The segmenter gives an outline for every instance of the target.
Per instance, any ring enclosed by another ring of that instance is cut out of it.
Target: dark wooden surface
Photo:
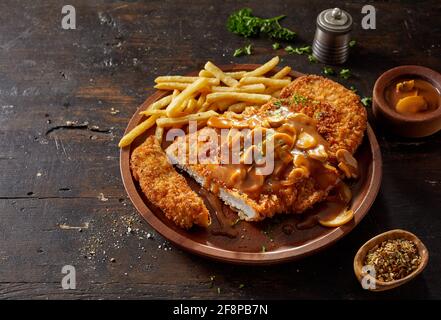
[[[153,80],[157,75],[186,73],[200,68],[208,59],[218,63],[262,63],[275,54],[268,39],[252,40],[256,52],[250,57],[232,58],[234,49],[250,42],[227,32],[225,25],[226,18],[233,10],[246,6],[253,7],[257,15],[272,16],[284,13],[289,16],[283,24],[298,31],[300,44],[312,42],[316,14],[329,6],[328,1],[190,1],[132,1],[122,2],[100,1],[71,1],[77,11],[77,30],[62,30],[60,26],[62,1],[8,1],[0,1],[0,298],[69,298],[228,298],[350,299],[405,298],[441,298],[441,224],[440,209],[441,187],[441,132],[428,138],[412,140],[396,137],[374,126],[383,152],[384,173],[381,191],[370,213],[351,234],[327,250],[301,261],[268,267],[241,267],[214,262],[188,254],[169,244],[140,219],[127,198],[120,179],[117,144],[131,115],[152,91]],[[353,15],[355,22],[354,37],[358,42],[347,65],[354,72],[354,77],[342,83],[355,86],[363,96],[370,96],[375,79],[386,69],[403,64],[420,64],[441,71],[441,3],[435,0],[415,3],[408,1],[374,2],[377,12],[377,30],[361,30],[361,5],[355,1],[346,1],[340,5]],[[430,262],[424,273],[410,284],[391,292],[373,294],[362,290],[353,274],[352,261],[359,246],[377,233],[394,228],[401,228],[414,232],[424,241],[430,252]],[[305,56],[287,55],[279,51],[284,63],[302,72],[320,73],[322,66],[309,64]],[[66,291],[61,288],[61,267],[68,264],[75,265],[77,272],[77,289]],[[67,227],[83,227],[81,231]],[[146,239],[149,232],[154,238]]]

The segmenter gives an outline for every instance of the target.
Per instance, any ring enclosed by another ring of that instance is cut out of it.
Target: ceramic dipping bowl
[[[386,98],[386,90],[392,83],[401,78],[412,78],[425,80],[437,89],[438,93],[441,93],[441,74],[431,69],[425,67],[413,65],[406,65],[391,69],[383,73],[377,80],[374,86],[373,93],[373,113],[376,119],[381,125],[395,134],[402,136],[415,138],[428,136],[433,134],[441,129],[441,103],[433,110],[427,112],[411,114],[402,114],[396,111],[393,105],[390,105]]]

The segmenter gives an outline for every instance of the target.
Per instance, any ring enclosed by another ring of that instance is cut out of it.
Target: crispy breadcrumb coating
[[[282,90],[281,95],[282,100],[288,98],[290,107],[295,111],[304,113],[317,120],[317,131],[329,142],[331,151],[335,154],[338,149],[345,149],[353,154],[362,141],[364,133],[367,127],[367,114],[366,110],[361,103],[359,96],[352,91],[337,83],[329,79],[315,75],[308,75],[297,78],[289,85]],[[308,99],[305,102],[303,98]]]
[[[130,163],[132,172],[134,177],[139,182],[143,192],[152,203],[163,211],[168,219],[172,220],[177,225],[188,230],[194,224],[204,227],[210,226],[210,215],[203,201],[190,187],[187,183],[184,177],[177,173],[171,164],[170,164],[166,155],[157,141],[154,136],[150,136],[145,142],[134,150],[132,154]]]

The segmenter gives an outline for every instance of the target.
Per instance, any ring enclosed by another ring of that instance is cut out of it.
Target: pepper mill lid
[[[318,15],[317,20],[317,25],[326,31],[337,33],[344,33],[349,32],[352,28],[352,23],[353,21],[351,15],[347,12],[338,8],[328,9],[323,11]]]

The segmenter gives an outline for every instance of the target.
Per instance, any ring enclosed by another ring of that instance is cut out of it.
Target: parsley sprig
[[[292,46],[288,45],[289,46],[285,47],[285,51],[290,54],[295,53],[299,55],[303,55],[305,53],[310,54],[312,51],[311,46],[298,47],[294,48]]]
[[[251,9],[247,8],[242,9],[230,15],[227,21],[227,27],[229,31],[244,37],[256,37],[263,33],[273,39],[286,41],[290,41],[294,39],[296,34],[295,32],[281,26],[279,21],[286,17],[282,15],[267,19],[254,16]]]
[[[234,51],[233,56],[236,57],[244,55],[251,55],[252,53],[252,45],[250,44],[243,47],[244,48],[239,48]]]

